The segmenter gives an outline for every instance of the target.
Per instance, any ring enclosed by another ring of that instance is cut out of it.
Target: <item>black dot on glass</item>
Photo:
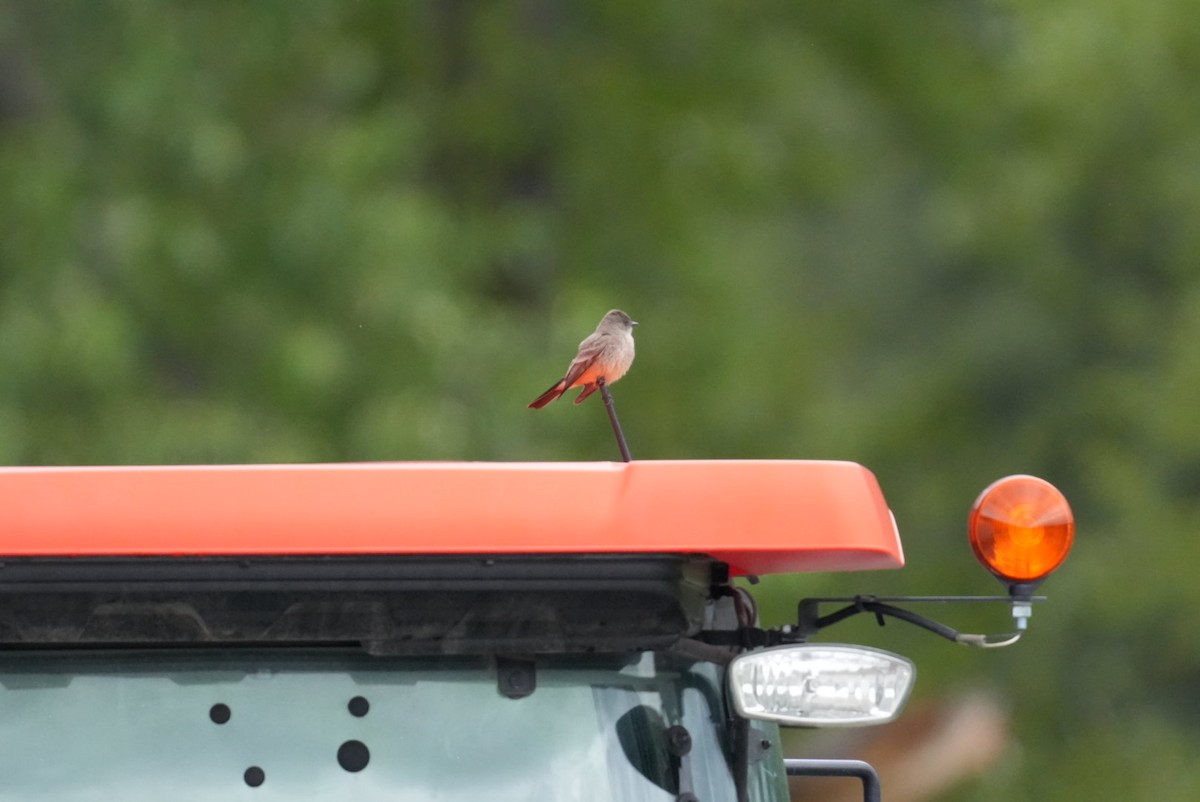
[[[250,766],[244,773],[244,780],[247,785],[251,787],[257,787],[263,784],[265,780],[265,773],[260,767],[254,766]]]
[[[366,767],[370,758],[369,750],[365,744],[357,740],[348,740],[339,747],[337,754],[338,763],[343,769],[349,772],[357,772]]]
[[[367,699],[361,696],[356,696],[349,700],[347,707],[352,716],[359,717],[364,717],[369,711],[370,705]]]
[[[210,708],[209,715],[210,719],[215,723],[219,725],[227,723],[231,717],[231,710],[228,705],[221,703],[217,703]]]

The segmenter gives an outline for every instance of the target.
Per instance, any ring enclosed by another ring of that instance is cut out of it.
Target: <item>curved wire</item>
[[[854,615],[865,612],[873,613],[881,623],[884,616],[896,618],[923,628],[951,641],[978,648],[988,649],[1001,648],[1013,645],[1021,638],[1022,632],[998,634],[983,634],[961,633],[951,627],[909,610],[864,596],[856,599],[854,603],[835,612],[816,619],[816,629],[822,629]]]
[[[955,639],[959,643],[977,648],[988,649],[1002,648],[1013,645],[1021,638],[1024,633],[1019,631],[997,635],[975,634],[960,633]]]

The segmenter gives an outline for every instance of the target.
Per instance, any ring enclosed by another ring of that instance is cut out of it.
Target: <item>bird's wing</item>
[[[574,386],[575,382],[590,368],[597,358],[604,350],[607,343],[606,339],[602,334],[594,333],[581,342],[577,355],[569,367],[564,379],[567,388]]]

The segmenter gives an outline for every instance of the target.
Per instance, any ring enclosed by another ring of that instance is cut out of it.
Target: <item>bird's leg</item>
[[[611,395],[604,378],[602,377],[597,380],[597,384],[602,395],[607,412],[624,462],[631,462],[632,458],[617,416]]]

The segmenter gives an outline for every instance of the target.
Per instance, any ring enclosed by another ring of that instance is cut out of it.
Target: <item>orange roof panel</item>
[[[737,575],[900,568],[904,559],[894,522],[873,474],[856,463],[824,461],[714,461],[637,461],[630,463],[395,463],[208,466],[0,468],[0,557],[436,554],[703,553],[726,562]]]

